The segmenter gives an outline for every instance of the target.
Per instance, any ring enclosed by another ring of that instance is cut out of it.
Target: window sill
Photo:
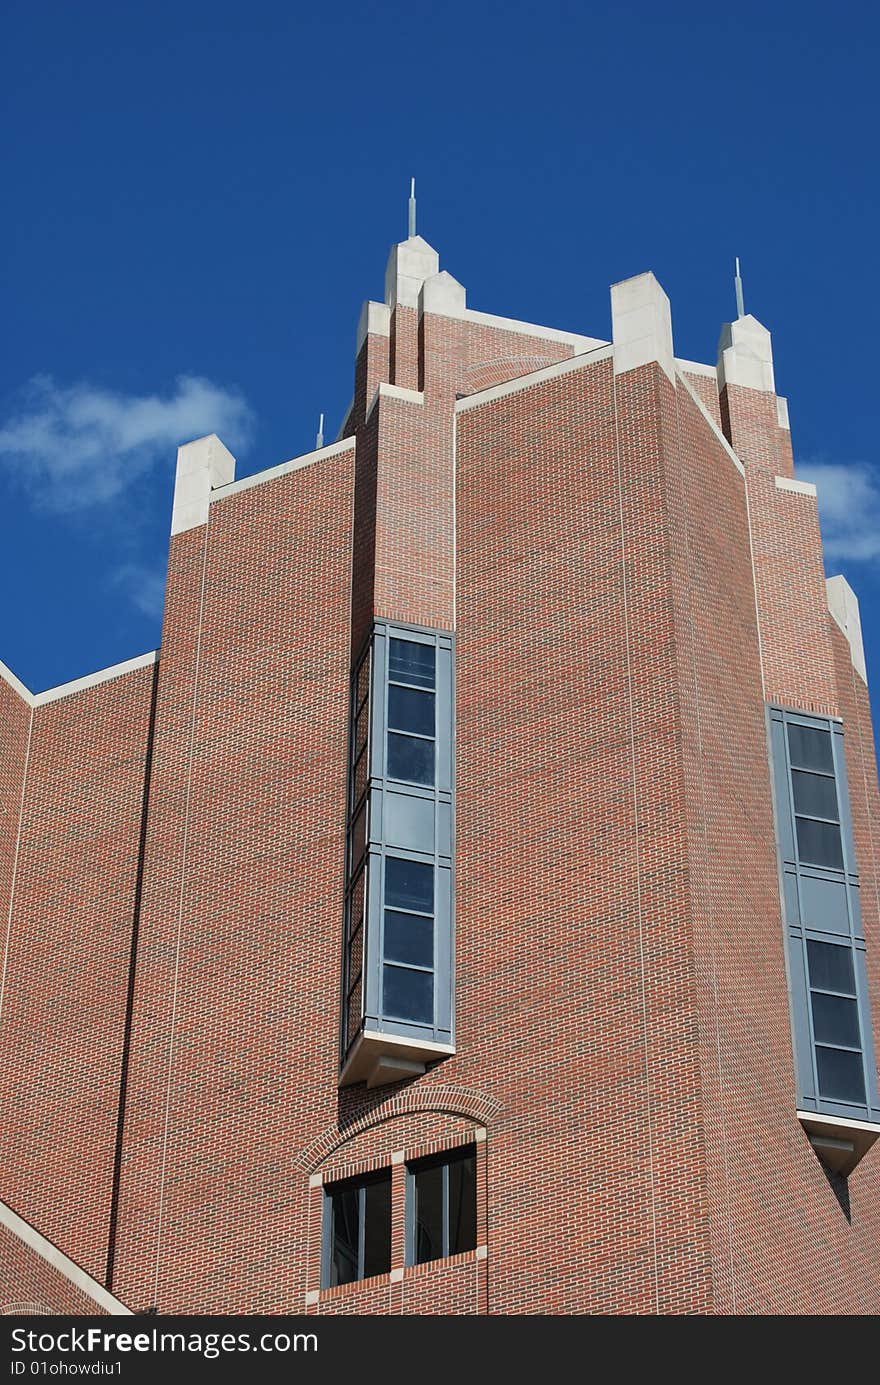
[[[340,1073],[339,1086],[344,1087],[365,1081],[369,1088],[387,1085],[421,1075],[425,1072],[428,1064],[453,1055],[455,1046],[362,1030],[351,1049]]]
[[[798,1110],[797,1115],[819,1159],[829,1168],[845,1177],[851,1173],[880,1136],[880,1124]]]

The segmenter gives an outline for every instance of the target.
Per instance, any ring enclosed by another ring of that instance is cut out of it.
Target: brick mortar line
[[[199,598],[197,639],[193,675],[193,686],[186,774],[186,784],[177,925],[171,1019],[168,1053],[162,1152],[159,1183],[158,1213],[153,1303],[157,1305],[159,1287],[162,1240],[164,1228],[164,1199],[170,1119],[170,1108],[175,1050],[175,1030],[179,988],[180,955],[186,872],[197,710],[206,582],[210,511],[205,524]]]
[[[659,1280],[653,1131],[652,1122],[653,1113],[650,1082],[649,1049],[647,1030],[647,1004],[644,959],[644,923],[643,918],[636,744],[635,739],[631,644],[629,624],[624,497],[620,449],[618,394],[616,375],[612,382],[614,413],[614,444],[617,481],[621,552],[622,605],[630,747],[632,804],[634,812],[635,890],[639,945],[639,961],[647,1121],[648,1168],[654,1269],[655,1313],[659,1315]]]
[[[13,857],[13,867],[10,880],[10,896],[4,950],[2,973],[0,980],[0,1020],[2,1016],[5,993],[15,896],[22,832],[24,810],[31,749],[34,714],[34,706],[31,704],[20,798],[15,849]]]

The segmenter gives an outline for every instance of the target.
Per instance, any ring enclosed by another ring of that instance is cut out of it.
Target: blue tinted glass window
[[[435,732],[435,694],[431,692],[392,684],[389,688],[388,723],[390,728],[420,735],[433,737]]]
[[[386,910],[385,915],[384,955],[387,960],[431,969],[434,964],[434,921],[421,915],[414,915]]]
[[[860,1049],[861,1042],[857,1000],[818,992],[813,992],[811,997],[815,1039],[817,1043],[824,1043],[851,1048]]]
[[[434,782],[435,756],[435,742],[393,732],[388,733],[388,775],[392,778],[430,787]]]
[[[431,689],[435,688],[435,646],[391,637],[389,653],[389,676],[392,681],[401,682],[417,687]]]
[[[807,945],[810,985],[818,989],[838,992],[850,996],[856,996],[852,955],[850,948],[808,940]]]
[[[800,861],[830,869],[842,870],[844,865],[840,827],[836,824],[803,817],[796,817],[798,852]]]
[[[809,772],[793,770],[792,778],[795,812],[838,821],[838,810],[836,786],[833,778]]]
[[[861,1053],[816,1045],[816,1057],[820,1096],[829,1100],[865,1104],[864,1074]]]
[[[829,731],[788,723],[789,756],[792,766],[832,774],[834,769],[831,735]]]
[[[385,862],[385,904],[390,907],[432,913],[434,906],[434,868],[430,865],[388,855]]]
[[[433,973],[413,970],[404,967],[385,963],[383,970],[383,1013],[389,1017],[420,1024],[434,1024],[434,988]]]

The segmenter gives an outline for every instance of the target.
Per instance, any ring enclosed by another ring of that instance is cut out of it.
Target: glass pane
[[[429,972],[414,971],[399,966],[386,964],[383,969],[384,976],[383,995],[383,1012],[385,1016],[418,1023],[433,1024],[433,974]]]
[[[388,775],[393,778],[429,786],[434,784],[435,742],[389,732],[388,737]]]
[[[449,1255],[474,1249],[476,1245],[476,1187],[475,1154],[471,1152],[451,1161],[449,1167]]]
[[[332,1239],[332,1258],[330,1270],[330,1285],[344,1284],[357,1280],[358,1274],[358,1189],[350,1185],[331,1193]]]
[[[347,1031],[346,1038],[349,1045],[360,1031],[362,1019],[362,983],[359,979],[350,994],[348,1002],[347,1023]]]
[[[433,737],[435,729],[435,693],[391,685],[389,691],[388,723],[391,728]]]
[[[433,913],[434,901],[434,875],[433,866],[390,856],[385,860],[385,904],[389,907]]]
[[[354,756],[356,759],[366,744],[368,738],[370,713],[369,704],[366,704],[363,708],[355,723],[354,752]]]
[[[820,1095],[824,1098],[861,1104],[865,1102],[864,1074],[861,1054],[838,1049],[816,1046],[816,1053]]]
[[[814,1027],[814,1037],[817,1042],[856,1048],[861,1048],[861,1041],[857,1003],[855,999],[850,999],[814,992],[811,997]]]
[[[789,751],[791,764],[801,768],[834,773],[831,732],[789,723],[788,728]]]
[[[363,922],[366,878],[366,868],[358,876],[351,893],[349,908],[349,935],[350,937]]]
[[[364,853],[366,842],[366,823],[367,813],[365,804],[357,815],[352,825],[351,832],[351,860],[352,868],[356,867]]]
[[[368,653],[363,660],[358,670],[356,682],[355,705],[355,711],[359,707],[369,691],[370,671],[370,656]]]
[[[349,958],[348,983],[350,988],[360,975],[362,967],[363,939],[364,933],[363,927],[358,927],[351,940],[349,947]]]
[[[352,808],[358,803],[366,789],[369,776],[369,755],[365,748],[355,766],[353,777]]]
[[[365,1190],[364,1268],[364,1277],[386,1273],[390,1270],[391,1246],[391,1175],[366,1183]]]
[[[840,827],[833,823],[827,823],[797,816],[796,821],[799,861],[831,869],[843,869],[843,857]]]
[[[389,676],[391,680],[403,682],[418,687],[433,689],[435,685],[435,646],[392,638],[390,642],[389,661]]]
[[[388,960],[432,968],[434,964],[434,935],[433,920],[422,916],[401,913],[385,910],[384,957]]]
[[[415,1253],[416,1263],[424,1263],[443,1256],[442,1218],[443,1200],[442,1188],[443,1180],[442,1165],[437,1164],[420,1169],[414,1174],[415,1186]]]
[[[856,995],[855,988],[852,954],[850,948],[808,940],[807,945],[810,982],[812,987],[839,992],[851,996]]]
[[[813,815],[822,818],[838,819],[838,809],[835,779],[812,773],[796,770],[792,772],[795,812]]]

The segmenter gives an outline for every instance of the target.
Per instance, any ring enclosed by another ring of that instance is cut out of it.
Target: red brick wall
[[[150,665],[35,709],[11,927],[0,1043],[0,1154],[4,1199],[94,1276],[102,1278],[106,1265],[121,1063],[142,816],[145,762],[155,668]]]
[[[87,1316],[106,1315],[107,1309],[98,1305],[94,1300],[5,1226],[0,1226],[0,1315],[21,1315],[41,1314]]]
[[[344,877],[353,454],[350,450],[213,504],[209,525],[174,538],[159,690],[151,799],[156,811],[148,835],[134,1034],[114,1290],[137,1307],[213,1312],[284,1312],[301,1306],[306,1207],[301,1177],[292,1177],[292,1157],[337,1111],[338,999]]]

